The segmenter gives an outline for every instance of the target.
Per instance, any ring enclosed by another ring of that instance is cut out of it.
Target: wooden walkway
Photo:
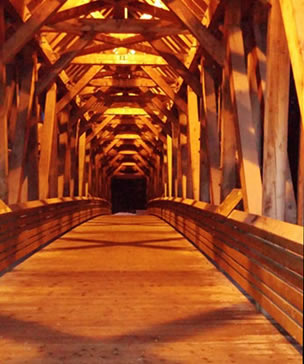
[[[186,240],[170,226],[155,217],[147,216],[106,216],[93,219],[66,234],[4,276],[0,278],[0,363],[26,364],[81,363],[85,364],[104,363],[118,364],[157,363],[175,364],[228,363],[301,363],[301,356],[269,322],[264,316],[256,312],[255,308],[222,273],[216,270],[214,266]]]

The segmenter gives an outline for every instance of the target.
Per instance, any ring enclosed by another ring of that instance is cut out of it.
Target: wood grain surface
[[[154,216],[102,216],[85,223],[66,234],[0,278],[0,363],[20,364],[95,363],[127,364],[144,363],[190,364],[213,363],[302,363],[302,356],[247,299],[239,290],[181,235],[163,221]]]

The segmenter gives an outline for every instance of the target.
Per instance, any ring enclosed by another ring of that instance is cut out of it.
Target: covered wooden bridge
[[[87,363],[135,364],[140,363],[196,364],[207,363],[302,363],[303,302],[304,143],[304,0],[0,0],[0,363],[26,364]]]

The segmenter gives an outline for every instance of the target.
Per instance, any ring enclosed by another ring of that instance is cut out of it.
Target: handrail
[[[226,214],[221,214],[222,209],[217,206],[189,199],[175,198],[162,198],[149,201],[147,209],[150,213],[160,217],[169,223],[189,239],[222,270],[240,286],[265,311],[272,317],[297,341],[302,345],[303,319],[303,227],[261,216],[253,215],[242,211],[234,210]]]
[[[31,201],[14,205],[10,205],[11,212],[7,212],[0,214],[0,272],[3,272],[22,260],[27,256],[67,231],[85,221],[96,216],[110,213],[110,205],[108,201],[100,198],[74,197],[72,198],[67,197],[35,201]]]

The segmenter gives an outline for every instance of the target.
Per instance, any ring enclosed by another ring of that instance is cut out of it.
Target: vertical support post
[[[300,225],[304,226],[304,128],[303,123],[302,121],[300,128],[300,137],[299,156],[298,173],[298,177],[297,208],[297,224]]]
[[[39,200],[39,136],[39,123],[41,115],[41,107],[37,96],[34,96],[33,105],[32,115],[29,123],[27,155],[26,156],[26,167],[28,183],[28,200]],[[36,53],[34,56],[34,81],[36,82],[38,78],[38,58]]]
[[[71,166],[71,156],[70,143],[69,132],[68,127],[69,115],[68,111],[64,109],[58,115],[60,127],[59,140],[59,149],[58,147],[59,154],[58,177],[58,197],[69,196],[70,194],[70,188]]]
[[[69,122],[68,127],[68,131],[70,139],[70,149],[71,167],[70,165],[71,170],[70,174],[69,185],[70,197],[76,196],[75,195],[75,191],[77,187],[77,160],[76,133],[76,129],[77,129],[74,125],[74,128]]]
[[[290,64],[287,43],[280,8],[278,1],[272,1],[268,25],[267,67],[265,111],[264,136],[263,182],[263,215],[284,221],[285,214],[287,167],[287,146],[288,124],[289,86],[289,82]]]
[[[189,85],[187,88],[188,108],[188,137],[190,157],[190,162],[188,167],[190,176],[189,181],[192,183],[189,187],[189,191],[188,196],[198,201],[200,198],[200,136],[201,128],[199,119],[198,106],[198,99],[196,94]]]
[[[221,191],[221,200],[223,201],[237,184],[237,176],[236,153],[237,149],[236,144],[236,136],[235,123],[236,125],[234,110],[231,98],[230,79],[231,68],[229,60],[229,50],[226,45],[226,59],[223,70],[222,89],[222,101],[221,116],[222,120],[221,125],[221,168],[222,172]],[[225,27],[224,36],[227,45],[227,33]]]
[[[83,196],[85,194],[84,185],[85,168],[86,144],[86,134],[82,133],[79,138],[78,151],[78,194],[79,196]]]
[[[303,30],[304,18],[304,4],[303,0],[279,0],[287,40],[290,58],[292,66],[295,83],[301,116],[302,129],[304,125],[304,54],[303,50],[304,38]]]
[[[48,91],[46,96],[45,109],[45,116],[41,136],[41,145],[39,167],[39,199],[45,199],[49,197],[50,189],[51,163],[53,153],[56,146],[54,145],[55,135],[57,129],[56,124],[57,124],[56,109],[57,86],[54,82]]]
[[[162,176],[163,190],[164,197],[168,197],[168,166],[167,143],[164,143],[163,146],[163,162],[162,166],[163,170]]]
[[[180,126],[177,122],[173,122],[171,123],[172,127],[172,196],[174,195],[175,197],[180,196],[178,189],[178,182],[181,178],[180,154],[179,141],[180,130]]]
[[[92,175],[92,169],[90,154],[91,154],[90,147],[91,144],[90,143],[86,143],[85,162],[85,180],[84,178],[85,184],[85,196],[89,196],[89,193],[91,189]]]
[[[178,196],[180,197],[187,198],[187,183],[188,161],[188,147],[187,134],[188,118],[186,114],[180,111],[179,116],[180,132],[179,139],[180,143],[181,173],[181,178],[178,178]]]
[[[250,213],[262,215],[262,186],[261,175],[256,142],[256,135],[255,126],[252,119],[252,115],[251,104],[249,94],[249,87],[245,62],[245,56],[242,32],[240,27],[241,17],[241,0],[232,0],[227,4],[225,16],[225,24],[228,35],[228,44],[230,52],[230,59],[232,67],[232,72],[230,81],[232,101],[234,106],[236,119],[236,135],[240,168],[240,176],[243,196],[244,208]]]
[[[171,136],[167,134],[167,158],[168,176],[168,183],[167,181],[168,187],[168,197],[172,197],[172,140]]]
[[[17,114],[16,125],[11,154],[9,160],[9,204],[16,203],[21,201],[21,193],[25,193],[22,198],[27,200],[27,190],[25,185],[22,190],[22,186],[25,178],[26,157],[28,137],[29,137],[29,126],[34,94],[34,84],[35,78],[34,65],[32,57],[32,50],[29,48],[24,50],[24,58],[28,60],[28,63],[22,66],[20,86],[19,99],[17,110]]]
[[[7,120],[9,106],[7,102],[6,72],[6,68],[4,64],[0,61],[0,131],[1,129],[0,136],[0,200],[3,200],[6,204],[8,201],[8,118]],[[0,5],[0,48],[5,40],[5,28],[4,9],[4,5],[2,2]]]
[[[216,104],[216,95],[214,82],[209,72],[205,69],[203,63],[202,72],[203,96],[204,105],[206,140],[207,152],[207,156],[209,163],[210,173],[209,171],[210,183],[210,199],[212,204],[219,205],[221,201],[220,200],[220,185],[221,181],[220,160],[219,134],[218,129],[217,109]]]

